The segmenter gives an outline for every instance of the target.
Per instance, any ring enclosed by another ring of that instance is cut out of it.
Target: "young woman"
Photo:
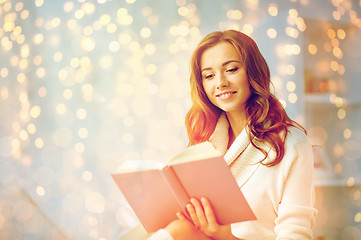
[[[305,129],[289,118],[282,105],[270,91],[270,72],[267,64],[254,41],[246,35],[237,31],[229,30],[222,32],[215,32],[208,35],[202,40],[195,50],[192,57],[190,82],[193,105],[185,118],[190,145],[206,141],[210,141],[224,156],[242,192],[256,215],[257,220],[238,223],[226,226],[218,224],[210,203],[206,198],[198,199],[193,198],[186,207],[192,219],[188,221],[182,214],[178,214],[179,219],[171,223],[165,228],[155,233],[150,239],[254,239],[312,239],[312,228],[317,211],[314,207],[313,163],[311,146],[307,139]]]

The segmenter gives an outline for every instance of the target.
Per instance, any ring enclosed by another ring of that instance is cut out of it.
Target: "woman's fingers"
[[[199,200],[195,198],[191,198],[190,202],[186,207],[191,219],[195,226],[199,228],[199,227],[204,228],[208,226],[209,225],[214,226],[218,225],[213,209],[208,199],[204,197],[203,197],[200,202]]]
[[[219,225],[217,221],[216,216],[213,209],[210,201],[206,197],[202,197],[199,201],[197,198],[191,198],[190,203],[187,204],[186,208],[189,215],[191,219],[190,221],[206,235],[213,239],[228,239],[231,234],[231,225]],[[182,216],[185,217],[185,215]],[[186,215],[188,218],[187,214]]]
[[[186,205],[187,210],[189,214],[194,225],[198,228],[200,227],[199,221],[194,207],[193,205],[189,203],[189,204]]]
[[[212,207],[208,199],[202,196],[201,201],[204,210],[205,216],[206,218],[208,223],[212,225],[218,224]]]
[[[179,220],[187,220],[183,213],[179,212],[176,213],[178,214],[176,214]]]
[[[202,227],[206,226],[207,222],[207,220],[202,206],[198,199],[194,198],[191,198],[190,202],[191,202],[195,209],[196,214],[200,225]]]

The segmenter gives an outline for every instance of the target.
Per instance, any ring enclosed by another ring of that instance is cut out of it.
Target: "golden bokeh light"
[[[32,118],[37,118],[39,117],[41,113],[41,109],[40,106],[36,105],[32,107],[30,113]]]
[[[355,182],[355,179],[352,177],[351,177],[347,179],[347,181],[346,185],[349,187],[350,187],[354,186]]]
[[[286,73],[289,75],[294,75],[296,71],[296,67],[293,65],[292,64],[288,64],[286,67]]]
[[[289,12],[289,16],[293,18],[297,18],[298,16],[298,11],[295,9],[290,9]]]
[[[341,49],[338,47],[334,47],[332,51],[334,56],[340,59],[343,57],[343,53]]]
[[[157,72],[157,68],[156,65],[152,64],[150,64],[146,66],[146,72],[150,75],[152,75],[156,73]]]
[[[243,13],[239,10],[228,10],[227,12],[227,16],[229,19],[238,20],[242,19],[243,15]]]
[[[309,44],[308,46],[308,50],[310,54],[314,55],[317,54],[317,46],[314,44]]]
[[[343,98],[339,97],[336,97],[334,100],[334,104],[337,105],[335,106],[339,108],[343,106],[344,102]]]
[[[88,136],[88,130],[85,128],[80,128],[78,132],[78,136],[83,139],[87,138]]]
[[[35,124],[31,123],[27,125],[27,132],[30,134],[35,134],[36,132],[36,128]]]
[[[342,109],[342,108],[338,110],[337,113],[337,117],[341,120],[345,118],[346,117],[346,113],[345,109]]]
[[[36,72],[36,76],[39,78],[44,78],[46,74],[46,72],[45,68],[41,67],[37,69]]]
[[[41,87],[38,89],[38,93],[39,97],[43,98],[47,96],[47,89],[45,87]]]
[[[346,32],[342,29],[337,29],[337,37],[343,40],[344,39],[346,38]]]
[[[83,180],[87,182],[90,182],[93,178],[93,174],[89,171],[84,171],[82,175]]]
[[[144,28],[142,28],[140,32],[140,35],[144,38],[149,38],[151,35],[151,29],[150,29],[146,27]]]
[[[35,5],[36,7],[40,7],[44,4],[44,0],[35,0]]]
[[[65,2],[63,8],[65,13],[66,12],[71,12],[74,8],[74,3],[70,1],[66,1],[68,2]]]
[[[268,8],[268,13],[272,16],[277,16],[278,14],[278,6],[275,4],[270,4]]]
[[[352,134],[352,131],[348,128],[346,128],[343,133],[344,138],[347,139],[351,138]]]
[[[74,148],[76,152],[80,154],[84,152],[85,150],[85,145],[82,143],[79,142],[75,144]]]
[[[331,61],[330,64],[330,69],[333,71],[337,71],[339,66],[339,63],[336,61]]]
[[[37,45],[41,44],[44,40],[44,35],[40,33],[36,34],[35,34],[33,38],[33,39],[34,44],[38,44]]]
[[[63,91],[63,95],[64,99],[67,99],[68,100],[72,98],[73,94],[73,93],[71,89],[66,89]]]
[[[294,38],[298,38],[299,34],[299,31],[295,28],[291,27],[287,27],[286,30],[286,34],[291,37]]]
[[[116,24],[112,23],[111,23],[107,25],[106,28],[108,33],[115,33],[116,32],[118,28]]]
[[[334,30],[330,28],[327,30],[327,35],[330,39],[334,39],[336,36],[336,34]]]
[[[270,28],[267,30],[267,34],[269,38],[273,39],[277,37],[277,32],[274,28]]]
[[[36,138],[34,142],[35,147],[39,149],[40,149],[44,148],[44,144],[45,144],[43,139],[41,138]]]
[[[288,81],[286,85],[288,91],[290,92],[294,92],[296,89],[296,85],[294,81]]]
[[[81,119],[85,119],[87,115],[87,111],[85,109],[81,108],[77,110],[76,113],[77,118],[83,120]]]
[[[189,13],[189,9],[186,7],[183,6],[178,9],[178,13],[180,16],[184,16],[183,17],[188,15]]]
[[[243,32],[248,35],[251,35],[252,34],[254,30],[252,25],[247,23],[248,24],[243,25],[242,29],[242,33]]]
[[[354,217],[354,221],[358,223],[360,223],[361,221],[361,212],[357,212]]]
[[[294,93],[290,93],[288,96],[288,101],[291,103],[296,103],[298,99],[297,95]]]
[[[45,188],[41,186],[37,186],[36,189],[36,191],[37,195],[41,196],[45,196],[46,192]]]
[[[19,133],[19,136],[20,140],[25,141],[28,139],[29,135],[25,130],[21,130]]]
[[[335,20],[337,20],[337,21],[341,19],[341,13],[338,11],[333,11],[332,15]]]

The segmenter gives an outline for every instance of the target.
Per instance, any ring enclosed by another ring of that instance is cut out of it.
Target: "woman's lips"
[[[225,100],[229,98],[234,94],[237,92],[233,91],[226,91],[228,92],[221,93],[216,95],[216,97],[218,97],[223,100]]]

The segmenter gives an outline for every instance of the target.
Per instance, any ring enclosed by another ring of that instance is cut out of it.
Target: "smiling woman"
[[[245,69],[239,55],[234,47],[229,42],[222,42],[204,51],[201,58],[201,63],[203,86],[205,92],[211,102],[218,108],[227,113],[228,119],[234,119],[237,123],[237,129],[234,124],[233,136],[237,136],[246,124],[245,113],[246,104],[251,93]]]
[[[246,97],[247,103],[245,108],[237,111],[232,111],[232,114],[225,112],[232,127],[231,135],[237,134],[237,136],[247,123],[250,127],[250,132],[255,136],[268,142],[276,151],[276,158],[267,165],[277,164],[281,160],[284,150],[283,142],[282,138],[279,134],[289,126],[296,126],[304,130],[300,125],[289,118],[281,103],[270,91],[270,71],[267,63],[262,55],[253,39],[240,32],[232,30],[222,32],[214,32],[205,37],[199,44],[192,56],[191,65],[192,70],[190,79],[191,93],[193,104],[186,117],[186,124],[190,145],[209,140],[215,128],[217,122],[224,109],[213,103],[212,98],[205,90],[205,83],[203,69],[209,69],[209,66],[202,66],[202,64],[213,64],[221,57],[231,59],[224,60],[223,64],[231,60],[235,60],[239,61],[246,72],[248,83],[251,92],[250,96],[242,94],[242,99]],[[266,155],[268,154],[265,150],[259,149]],[[226,44],[224,52],[220,49]],[[234,140],[231,136],[230,143]]]
[[[312,228],[317,211],[314,207],[313,162],[311,145],[306,136],[306,132],[302,126],[290,119],[279,101],[270,91],[270,72],[266,62],[253,39],[242,33],[234,30],[229,30],[222,32],[215,32],[208,35],[200,42],[192,56],[190,83],[193,104],[186,117],[186,124],[190,145],[209,140],[219,152],[223,155],[241,190],[256,215],[257,220],[225,225],[220,225],[209,201],[204,197],[200,199],[192,198],[187,206],[189,220],[182,214],[177,215],[179,219],[153,235],[150,239],[269,239],[312,239]]]

